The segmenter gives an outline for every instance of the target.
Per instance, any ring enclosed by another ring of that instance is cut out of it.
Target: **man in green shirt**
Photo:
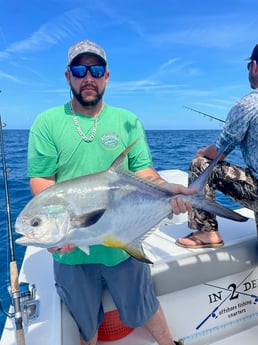
[[[164,184],[175,193],[192,194],[196,192],[179,185],[169,184],[161,178],[152,165],[152,160],[142,124],[134,114],[126,110],[110,106],[104,103],[102,98],[110,76],[105,52],[102,48],[93,42],[86,40],[77,43],[68,50],[68,65],[65,75],[73,96],[69,103],[48,110],[40,114],[36,119],[30,131],[28,154],[28,172],[32,194],[37,194],[47,187],[59,182],[80,176],[101,171],[108,168],[115,158],[127,147],[139,137],[144,137],[130,151],[125,160],[125,167],[143,178],[148,178],[159,184]],[[98,328],[103,318],[102,297],[103,289],[108,288],[118,309],[122,322],[131,327],[137,327],[145,325],[160,345],[173,345],[177,344],[170,333],[162,310],[156,297],[153,289],[149,266],[132,258],[124,250],[98,245],[91,246],[88,255],[72,243],[68,243],[59,248],[48,248],[54,259],[54,271],[57,291],[63,301],[72,315],[79,328],[81,339],[81,345],[93,345],[97,343]],[[174,215],[191,210],[191,205],[184,203],[181,198],[170,200]]]

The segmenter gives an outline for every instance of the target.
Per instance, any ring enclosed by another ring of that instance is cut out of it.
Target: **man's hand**
[[[171,219],[173,215],[173,214],[178,215],[178,214],[187,212],[192,210],[192,207],[190,202],[186,202],[182,199],[183,198],[179,196],[169,200],[172,207],[172,214],[167,218]],[[194,189],[190,189],[182,185],[178,184],[167,183],[166,186],[167,189],[172,191],[173,193],[177,194],[192,195],[198,192],[198,190]]]
[[[147,168],[136,172],[136,175],[139,175],[141,178],[145,178],[149,180],[153,183],[161,186],[175,194],[179,194],[190,195],[194,194],[198,192],[196,189],[190,189],[182,185],[170,183],[163,179],[154,168]],[[191,203],[183,201],[182,197],[178,196],[170,200],[171,205],[172,207],[172,211],[171,216],[167,217],[171,219],[173,215],[174,214],[178,215],[178,214],[193,210],[192,209]]]
[[[219,153],[216,149],[214,145],[215,144],[212,144],[206,147],[202,148],[201,148],[196,151],[196,155],[195,158],[200,157],[205,157],[209,159],[215,159]],[[226,156],[227,155],[222,155],[220,159],[220,161],[224,160]]]

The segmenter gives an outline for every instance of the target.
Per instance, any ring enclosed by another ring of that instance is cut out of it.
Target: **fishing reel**
[[[22,282],[19,284],[20,292],[20,301],[21,305],[22,317],[24,325],[26,325],[31,321],[39,317],[39,299],[37,299],[36,294],[36,288],[34,284],[30,284],[26,282]]]
[[[20,305],[22,316],[22,321],[25,326],[31,321],[39,317],[39,308],[40,302],[38,298],[36,296],[36,288],[34,284],[30,284],[26,282],[22,282],[19,284],[20,296]],[[5,311],[2,305],[1,301],[0,300],[0,308],[7,316],[11,318],[15,317],[15,313],[11,311],[12,312],[9,312]],[[8,291],[12,300],[12,308],[14,304],[13,299],[11,288],[9,285],[8,290]]]

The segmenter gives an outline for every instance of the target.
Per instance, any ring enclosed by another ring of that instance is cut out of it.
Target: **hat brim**
[[[247,57],[243,60],[248,61],[252,60],[251,56],[249,57]]]
[[[83,52],[77,55],[70,61],[69,66],[78,58],[83,55],[88,55],[95,56],[101,60],[104,66],[108,65],[107,64],[107,63],[100,55],[90,52]]]

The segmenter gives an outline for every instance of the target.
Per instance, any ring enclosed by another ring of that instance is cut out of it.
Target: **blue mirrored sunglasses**
[[[89,66],[83,65],[75,65],[73,66],[69,66],[69,70],[71,71],[73,76],[77,78],[83,78],[86,76],[88,69],[90,72],[92,77],[95,78],[100,78],[104,76],[106,67],[102,65],[93,65]]]

